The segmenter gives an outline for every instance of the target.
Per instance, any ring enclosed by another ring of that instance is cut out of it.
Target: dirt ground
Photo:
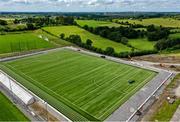
[[[179,99],[180,97],[180,96],[177,95],[180,95],[180,83],[179,74],[177,79],[176,77],[176,80],[167,86],[163,92],[163,93],[154,103],[144,116],[141,120],[141,122],[148,121],[152,121],[152,119],[155,113],[157,113],[158,110],[163,107],[163,104],[166,100],[167,102],[167,97],[176,98],[174,99]]]
[[[158,68],[162,68],[163,69],[175,71],[180,72],[180,66],[170,65],[152,65]]]
[[[144,56],[134,57],[132,58],[136,60],[147,61],[153,62],[166,63],[180,63],[180,55],[178,54],[167,55],[163,54],[164,55],[150,55]]]
[[[59,120],[47,111],[44,106],[43,106],[37,102],[35,103],[30,106],[35,112],[35,113],[45,120],[49,120],[47,121],[50,122],[59,121]]]

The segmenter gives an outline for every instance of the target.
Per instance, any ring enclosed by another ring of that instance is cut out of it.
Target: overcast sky
[[[180,0],[0,0],[0,11],[19,11],[24,12],[28,11],[35,12],[113,12],[132,11],[147,11],[166,12],[180,12]]]

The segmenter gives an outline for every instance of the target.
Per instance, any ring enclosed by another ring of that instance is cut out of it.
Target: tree
[[[83,29],[84,28],[86,30],[90,29],[89,28],[88,25],[84,25]]]
[[[124,37],[121,38],[121,43],[122,43],[126,45],[128,44],[128,38]]]
[[[20,20],[16,19],[14,20],[14,24],[19,24],[20,22]]]
[[[7,25],[7,21],[3,20],[0,19],[0,25]]]
[[[92,46],[92,42],[93,43],[89,38],[88,40],[87,38],[86,43],[88,46]]]
[[[111,55],[115,52],[114,48],[110,47],[107,47],[105,51],[107,53],[105,54]]]
[[[150,32],[156,31],[156,29],[154,25],[150,25],[147,27],[147,31]]]
[[[33,24],[31,23],[27,23],[26,25],[28,30],[34,30],[35,28]]]
[[[134,52],[135,50],[135,48],[133,46],[131,49],[131,52]]]
[[[65,38],[65,34],[63,33],[61,33],[60,36],[61,39],[64,39]]]

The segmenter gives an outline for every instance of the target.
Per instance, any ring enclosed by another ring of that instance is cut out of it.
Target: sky
[[[0,11],[3,12],[7,11],[16,12],[118,12],[133,11],[162,12],[180,12],[180,0],[0,0]]]

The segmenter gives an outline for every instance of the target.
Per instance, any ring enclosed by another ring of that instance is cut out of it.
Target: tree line
[[[175,38],[177,39],[162,39],[158,41],[155,45],[155,48],[160,51],[166,49],[174,47],[174,49],[180,49],[180,38]]]
[[[123,44],[124,37],[129,39],[140,38],[147,37],[149,41],[157,41],[161,39],[166,38],[169,36],[170,32],[171,31],[167,28],[161,27],[157,27],[153,25],[151,25],[147,26],[147,31],[141,30],[135,30],[133,26],[125,27],[122,26],[118,27],[109,27],[105,26],[101,27],[97,27],[93,28],[94,27],[88,27],[90,26],[86,25],[82,28],[94,34],[99,35],[102,37],[107,38],[113,41],[118,42],[122,42]],[[134,26],[138,27],[142,27],[139,25],[135,25]]]
[[[117,53],[114,49],[113,47],[108,47],[104,50],[100,48],[96,47],[93,46],[93,41],[89,39],[87,39],[85,43],[83,42],[82,41],[81,37],[78,35],[70,35],[69,37],[65,37],[65,35],[64,33],[60,34],[60,38],[64,40],[68,41],[77,45],[83,48],[85,48],[92,51],[105,55],[106,55],[122,58],[126,58],[135,56],[139,56],[149,54],[153,54],[158,52],[156,50],[152,50],[136,51],[132,50],[131,52],[123,52]]]
[[[113,41],[125,44],[126,45],[128,45],[128,38],[130,39],[134,38],[143,37],[145,33],[145,31],[134,30],[132,27],[121,27],[123,26],[117,27],[112,27],[112,28],[105,26],[101,27],[97,27],[93,28],[94,27],[88,27],[90,26],[86,25],[82,28],[94,34],[99,35],[104,38],[107,38]]]
[[[58,16],[54,17],[46,16],[44,17],[31,17],[20,19],[16,19],[14,20],[14,24],[25,23],[31,23],[32,25],[32,22],[35,26],[40,27],[54,25],[73,25],[77,23],[75,22],[73,17],[67,16],[68,17],[64,16]]]

